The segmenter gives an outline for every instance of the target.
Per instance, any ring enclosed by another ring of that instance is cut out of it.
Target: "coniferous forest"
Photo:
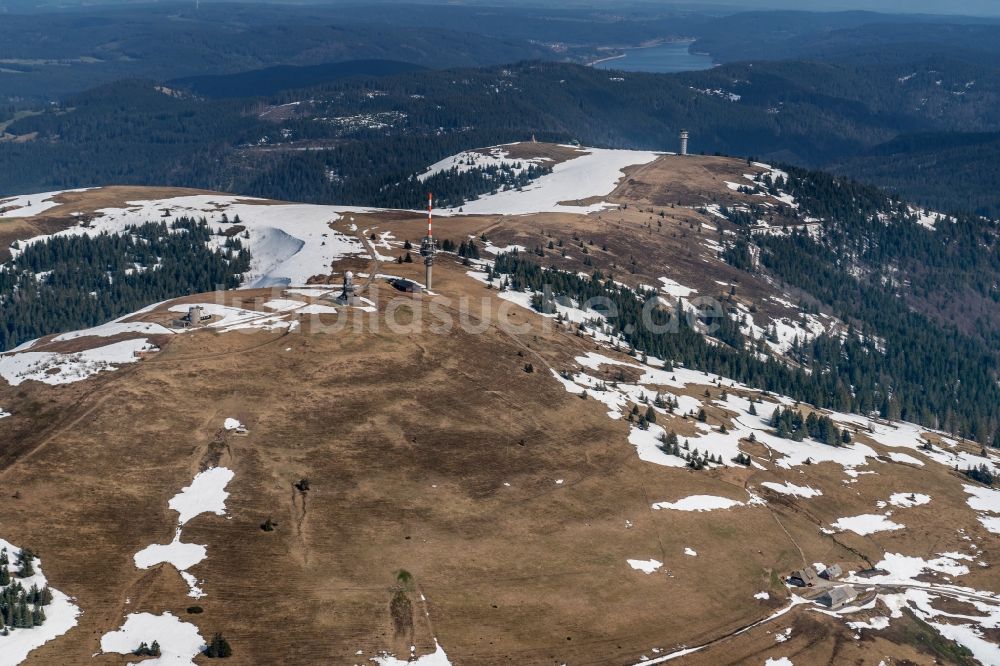
[[[728,343],[723,346],[710,343],[698,329],[697,320],[690,313],[650,307],[652,324],[665,332],[656,332],[643,324],[643,306],[657,294],[637,292],[596,271],[590,278],[551,268],[545,268],[517,253],[497,255],[495,270],[512,290],[548,293],[552,299],[568,298],[579,303],[602,298],[608,305],[594,307],[596,312],[614,313],[607,325],[636,351],[688,367],[720,375],[822,407],[866,414],[876,411],[886,418],[907,420],[968,435],[986,444],[1000,419],[1000,388],[997,384],[997,360],[980,342],[944,330],[931,319],[908,311],[900,304],[883,316],[877,305],[859,311],[851,319],[884,341],[885,353],[874,336],[820,336],[791,350],[801,367],[794,368],[772,357],[762,361],[736,321],[727,316],[702,322],[717,326],[713,336]],[[543,296],[535,301],[536,308],[549,313],[555,309]],[[844,279],[848,276],[839,274],[829,279]],[[916,357],[926,362],[911,362]]]
[[[4,315],[0,325],[0,349],[7,349],[39,336],[101,324],[155,302],[188,294],[239,286],[243,272],[249,268],[250,255],[238,238],[227,238],[219,248],[207,247],[213,235],[205,219],[177,218],[170,222],[151,222],[126,228],[122,234],[78,235],[55,236],[24,246],[0,274],[0,300]]]

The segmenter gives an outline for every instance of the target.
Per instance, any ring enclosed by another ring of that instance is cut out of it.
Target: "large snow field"
[[[119,233],[128,225],[162,221],[169,223],[179,217],[206,218],[215,231],[231,228],[237,215],[250,237],[237,236],[251,252],[251,269],[244,277],[244,286],[300,285],[313,275],[329,273],[331,263],[343,257],[366,254],[365,248],[356,238],[330,229],[328,225],[341,219],[341,213],[364,212],[369,209],[346,206],[340,207],[303,204],[271,204],[261,199],[211,194],[175,197],[165,199],[128,201],[125,207],[98,209],[87,227],[78,225],[56,233],[62,236],[97,234],[104,232]],[[221,247],[226,239],[220,236],[212,243]],[[40,236],[21,242],[30,243],[47,237]],[[170,210],[171,217],[163,217],[163,210]],[[225,212],[229,222],[221,221]]]
[[[9,197],[0,197],[0,209],[10,209],[0,212],[0,219],[32,217],[62,204],[51,200],[57,196],[69,192],[82,192],[89,188],[56,191]]]
[[[52,594],[52,602],[44,608],[46,618],[44,624],[32,628],[11,630],[7,636],[0,635],[0,664],[7,665],[19,664],[26,659],[31,651],[44,644],[65,634],[77,624],[77,618],[81,611],[65,593],[50,587]],[[12,582],[17,581],[28,591],[36,584],[41,590],[48,582],[43,572],[41,559],[37,558],[33,562],[35,574],[27,578],[18,578],[12,575]],[[6,549],[9,561],[8,570],[12,572],[17,571],[16,560],[21,549],[0,537],[0,550]]]
[[[153,659],[142,659],[140,663],[144,665],[169,665],[194,664],[194,658],[205,648],[206,644],[195,625],[181,620],[168,611],[159,616],[148,613],[135,613],[129,614],[120,629],[104,634],[101,639],[101,650],[105,653],[116,653],[129,655],[143,642],[151,645],[154,640],[159,643],[161,650],[161,657]]]
[[[462,207],[462,214],[500,214],[517,215],[548,212],[589,213],[603,210],[609,204],[601,203],[586,205],[563,205],[559,203],[609,195],[614,190],[623,176],[623,169],[630,166],[647,164],[659,157],[660,153],[645,151],[617,150],[587,148],[576,148],[579,156],[553,166],[552,172],[535,180],[520,191],[514,190],[503,191],[467,202]],[[459,214],[456,209],[443,209],[434,213],[443,215]]]
[[[0,354],[0,375],[12,386],[17,386],[30,379],[52,385],[72,383],[86,379],[101,372],[114,370],[119,365],[139,361],[138,352],[156,349],[146,338],[136,338],[73,353],[41,352],[23,351]]]

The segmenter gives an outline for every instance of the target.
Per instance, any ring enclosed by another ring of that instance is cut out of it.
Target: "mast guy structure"
[[[432,216],[433,198],[432,193],[428,193],[428,218],[427,235],[422,239],[420,253],[424,257],[425,273],[425,289],[429,292],[432,288],[432,268],[436,251],[435,245],[432,232]]]

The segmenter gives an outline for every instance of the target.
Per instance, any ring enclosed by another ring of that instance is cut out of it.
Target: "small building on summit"
[[[187,314],[179,318],[175,319],[171,322],[172,327],[177,328],[186,328],[199,326],[204,322],[211,319],[211,315],[204,314],[204,309],[200,306],[191,306]]]

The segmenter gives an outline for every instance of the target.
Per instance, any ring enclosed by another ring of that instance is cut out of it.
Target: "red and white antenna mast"
[[[432,224],[433,197],[432,193],[428,193],[428,200],[427,235],[422,239],[420,253],[424,257],[425,271],[425,289],[429,291],[432,289],[432,269],[436,247],[433,239]]]
[[[428,193],[428,231],[427,236],[431,238],[433,237],[432,228],[432,217],[433,201],[433,197],[432,193]]]

